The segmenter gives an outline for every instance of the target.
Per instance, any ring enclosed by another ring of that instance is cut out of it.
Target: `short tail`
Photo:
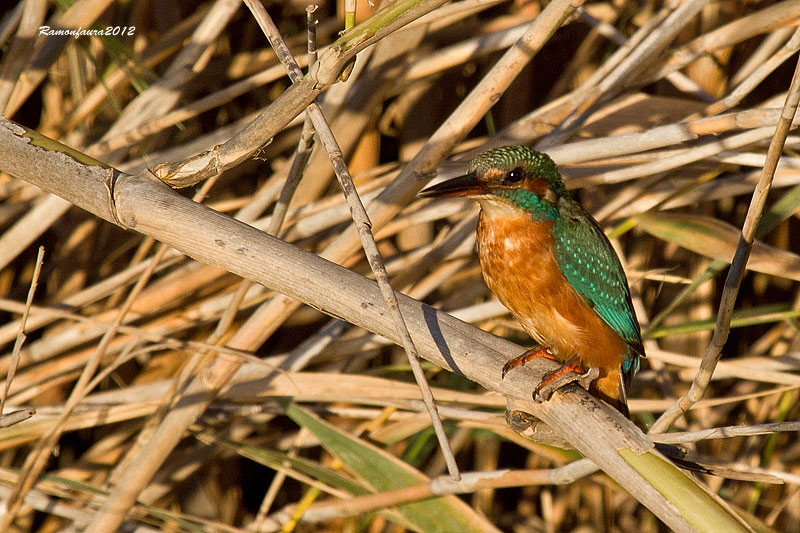
[[[609,370],[600,369],[600,376],[594,381],[590,387],[590,393],[601,399],[619,411],[625,416],[630,419],[630,414],[627,403],[627,398],[626,381],[622,376],[620,370]]]

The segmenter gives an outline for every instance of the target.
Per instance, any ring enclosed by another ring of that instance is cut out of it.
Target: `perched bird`
[[[608,239],[592,216],[570,197],[557,167],[549,156],[524,146],[507,146],[488,150],[472,161],[466,175],[437,184],[419,192],[422,197],[467,197],[478,201],[481,208],[477,229],[477,245],[482,272],[488,287],[519,321],[523,328],[541,345],[507,362],[502,374],[536,357],[546,357],[564,363],[559,369],[546,374],[534,391],[534,399],[547,399],[554,389],[577,378],[576,374],[595,369],[589,391],[628,415],[626,391],[644,353],[639,325],[631,302],[630,290],[621,264]]]

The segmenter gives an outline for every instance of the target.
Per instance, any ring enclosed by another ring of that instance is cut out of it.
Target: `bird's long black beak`
[[[435,197],[439,198],[460,197],[478,196],[485,193],[485,186],[483,182],[479,180],[475,173],[468,173],[468,174],[444,181],[424,189],[417,194],[421,197]]]

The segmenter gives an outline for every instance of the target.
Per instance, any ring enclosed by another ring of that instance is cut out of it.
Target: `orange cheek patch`
[[[547,180],[543,178],[534,178],[525,182],[525,186],[528,191],[534,192],[538,196],[544,198],[549,191],[549,184]]]

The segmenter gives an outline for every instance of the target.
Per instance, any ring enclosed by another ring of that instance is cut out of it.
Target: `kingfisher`
[[[640,327],[633,308],[629,286],[621,263],[610,242],[595,219],[568,193],[557,166],[549,156],[525,146],[504,146],[486,151],[472,161],[465,175],[429,187],[420,192],[419,196],[441,198],[464,197],[476,200],[481,208],[477,228],[477,247],[483,277],[489,288],[539,345],[505,363],[501,378],[510,370],[539,356],[563,363],[558,369],[546,374],[533,391],[535,401],[547,400],[552,391],[584,375],[589,378],[588,390],[628,416],[626,391],[644,356]]]

